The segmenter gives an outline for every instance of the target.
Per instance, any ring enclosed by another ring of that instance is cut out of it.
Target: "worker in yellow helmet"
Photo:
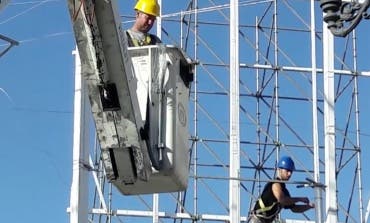
[[[289,209],[293,212],[302,213],[306,211],[315,207],[315,205],[309,201],[308,197],[292,197],[286,187],[284,182],[289,180],[295,169],[295,165],[292,159],[288,156],[284,156],[280,158],[278,163],[277,174],[277,181],[268,182],[250,214],[248,221],[250,223],[271,223],[275,220],[282,209]]]
[[[130,47],[137,46],[154,45],[162,42],[156,35],[149,33],[154,24],[156,19],[159,15],[160,7],[156,0],[138,0],[134,8],[135,10],[135,22],[131,28],[126,31],[127,36],[128,40],[128,44]]]

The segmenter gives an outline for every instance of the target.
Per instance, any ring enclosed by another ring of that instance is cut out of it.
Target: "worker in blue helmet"
[[[282,209],[290,209],[292,212],[301,213],[315,207],[313,203],[311,203],[307,197],[292,197],[286,187],[284,181],[288,181],[295,170],[295,165],[292,159],[288,156],[284,156],[280,158],[277,167],[277,174],[276,181],[268,182],[265,186],[262,193],[256,203],[253,209],[250,213],[249,218],[249,223],[270,223],[275,220]]]

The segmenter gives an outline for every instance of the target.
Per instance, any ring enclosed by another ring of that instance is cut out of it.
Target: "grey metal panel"
[[[123,152],[129,148],[134,148],[135,156],[124,162],[117,160],[112,160],[111,156],[105,155],[103,160],[107,173],[111,180],[115,179],[119,181],[124,181],[130,179],[128,183],[132,183],[131,178],[136,176],[143,180],[147,180],[151,170],[151,165],[147,153],[146,146],[139,136],[138,130],[141,124],[141,120],[136,117],[138,107],[137,98],[135,94],[135,87],[136,81],[133,74],[130,59],[127,53],[127,47],[120,23],[120,19],[118,15],[115,11],[116,7],[116,1],[83,1],[69,1],[69,9],[72,19],[74,32],[81,60],[82,75],[86,79],[91,107],[102,152],[111,149],[115,152],[123,150]],[[115,84],[118,90],[118,95],[121,110],[111,111],[104,111],[101,101],[99,86],[103,85],[109,83]],[[119,169],[123,169],[127,171],[118,173],[110,172],[114,171],[116,163],[120,164]],[[81,3],[85,10],[78,10]],[[133,164],[136,168],[131,168]]]
[[[183,80],[180,73],[181,69],[181,63],[192,66],[185,58],[178,48],[171,46],[150,46],[138,48],[130,48],[130,54],[134,62],[135,74],[140,82],[141,81],[137,97],[141,98],[140,105],[143,118],[149,117],[149,148],[153,167],[151,176],[148,181],[137,181],[133,184],[125,184],[115,183],[115,186],[119,189],[121,193],[128,195],[169,192],[180,191],[187,189],[189,169],[189,147],[188,142],[189,138],[188,129],[188,111],[189,89]],[[154,162],[158,164],[158,168],[154,168]],[[188,75],[192,75],[191,68]],[[164,147],[158,148],[159,144]],[[145,99],[148,98],[149,104]]]

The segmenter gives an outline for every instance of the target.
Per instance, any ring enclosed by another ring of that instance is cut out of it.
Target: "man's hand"
[[[311,202],[312,203],[300,204],[302,205],[297,204],[290,208],[293,212],[300,213],[302,213],[310,209],[311,209],[315,208],[315,204]]]
[[[315,203],[312,203],[312,202],[308,204],[311,208],[315,208]]]

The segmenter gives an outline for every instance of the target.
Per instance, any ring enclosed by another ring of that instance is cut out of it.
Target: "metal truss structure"
[[[0,58],[6,54],[12,47],[19,45],[19,42],[10,38],[10,37],[5,36],[0,34]],[[1,11],[9,4],[9,0],[1,0],[0,3],[0,11]]]
[[[79,77],[78,59],[76,65],[75,126],[74,141],[73,178],[71,194],[71,205],[68,210],[71,216],[71,223],[95,222],[246,222],[248,215],[266,182],[274,178],[276,162],[280,155],[289,155],[295,160],[297,170],[287,186],[293,196],[306,196],[316,203],[316,209],[302,214],[294,214],[287,210],[283,210],[280,217],[285,222],[352,222],[365,223],[368,217],[369,181],[364,178],[370,174],[366,159],[369,155],[369,122],[367,118],[370,107],[367,96],[370,76],[368,39],[370,33],[360,26],[345,38],[335,38],[324,26],[319,1],[301,0],[201,0],[189,0],[185,1],[161,0],[162,17],[157,20],[157,31],[163,42],[180,46],[197,62],[194,81],[191,90],[191,112],[188,119],[190,128],[190,172],[188,189],[182,192],[132,196],[123,196],[106,180],[100,158],[99,143],[94,141],[94,129],[90,123],[91,112],[84,96],[83,80]],[[134,12],[127,1],[121,1],[120,8],[124,29],[131,26]]]
[[[17,41],[5,36],[0,34],[0,42],[3,43],[5,43],[4,48],[3,46],[0,50],[0,58],[6,54],[12,47],[19,45],[19,41],[18,43]],[[0,44],[2,45],[4,44]]]

